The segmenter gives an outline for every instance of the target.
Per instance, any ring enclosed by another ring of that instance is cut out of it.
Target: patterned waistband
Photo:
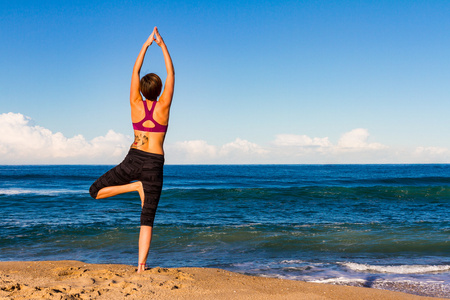
[[[141,157],[142,158],[148,158],[153,157],[151,158],[158,159],[164,161],[164,155],[160,154],[153,153],[147,152],[137,149],[131,148],[128,153],[128,155]]]

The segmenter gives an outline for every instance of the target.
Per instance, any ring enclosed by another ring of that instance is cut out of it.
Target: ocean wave
[[[187,188],[173,187],[167,186],[163,189],[165,194],[169,197],[178,197],[195,199],[200,201],[205,200],[209,201],[213,197],[216,199],[227,199],[233,198],[248,199],[259,198],[264,199],[274,197],[280,197],[284,199],[301,198],[305,199],[318,198],[324,199],[335,198],[348,199],[396,199],[400,200],[411,199],[448,199],[450,196],[450,186],[383,186],[355,186],[351,187],[339,186],[300,186],[294,187],[290,186],[284,187],[247,187],[243,188],[216,186],[212,185],[206,188],[204,187],[196,187],[192,186]]]
[[[300,260],[284,260],[280,262],[282,263],[280,264],[298,264],[305,263],[308,261]]]
[[[401,292],[413,294],[421,296],[443,297],[447,298],[450,293],[450,285],[432,280],[427,280],[421,279],[421,281],[399,279],[367,278],[355,278],[340,276],[341,277],[318,279],[305,280],[309,282],[329,284],[374,288]]]
[[[444,184],[445,185],[450,184],[450,177],[444,176],[419,176],[415,177],[393,177],[379,178],[363,179],[341,180],[336,180],[341,184],[347,184],[354,185],[356,184],[368,186],[385,185],[393,186],[394,185],[440,185]]]
[[[387,266],[379,265],[359,264],[357,263],[348,262],[344,263],[338,263],[349,269],[359,272],[381,273],[394,274],[418,274],[439,273],[450,272],[450,265],[397,265],[399,266],[385,265]]]
[[[37,181],[44,180],[54,180],[55,176],[61,181],[76,181],[95,180],[96,175],[88,174],[79,174],[81,175],[73,174],[54,173],[44,174],[40,173],[24,174],[10,174],[0,173],[4,180],[12,180],[10,181],[19,180],[33,180]],[[74,170],[74,172],[79,172],[79,170]]]
[[[63,189],[24,189],[20,188],[2,189],[0,187],[0,195],[35,195],[48,196],[52,196],[66,194],[78,194],[86,191],[75,190]]]
[[[333,278],[317,279],[311,280],[308,282],[318,283],[333,284],[344,285],[361,284],[361,285],[365,283],[366,281],[365,279],[357,278],[339,277],[335,277],[337,278]]]

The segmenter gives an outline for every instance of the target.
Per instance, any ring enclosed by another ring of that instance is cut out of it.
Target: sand
[[[155,299],[256,299],[312,299],[362,299],[366,300],[375,299],[440,299],[429,297],[422,297],[403,293],[367,288],[340,286],[279,279],[249,276],[218,269],[206,268],[176,268],[169,269],[156,267],[137,275],[135,266],[112,264],[89,264],[77,261],[38,261],[36,262],[0,262],[0,299]]]

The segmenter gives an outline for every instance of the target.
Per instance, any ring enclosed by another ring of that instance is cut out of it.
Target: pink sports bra
[[[151,101],[153,102],[150,111],[147,109],[147,105],[145,100],[141,102],[144,104],[145,116],[140,122],[134,123],[133,122],[133,126],[134,130],[137,130],[151,132],[164,132],[164,134],[167,130],[168,125],[162,125],[155,121],[153,117],[154,108],[155,108],[157,101]],[[148,120],[152,122],[155,126],[150,128],[151,127],[146,127],[142,125]]]

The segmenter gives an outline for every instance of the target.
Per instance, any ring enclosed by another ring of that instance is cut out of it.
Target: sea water
[[[421,295],[450,297],[450,165],[166,165],[164,171],[164,186],[156,217],[152,244],[148,262],[149,266],[174,267],[213,267],[253,275],[396,290]],[[90,263],[110,263],[137,264],[140,205],[139,196],[136,192],[99,200],[92,199],[88,192],[89,186],[112,166],[72,166],[0,166],[0,261],[45,260],[79,260]]]

